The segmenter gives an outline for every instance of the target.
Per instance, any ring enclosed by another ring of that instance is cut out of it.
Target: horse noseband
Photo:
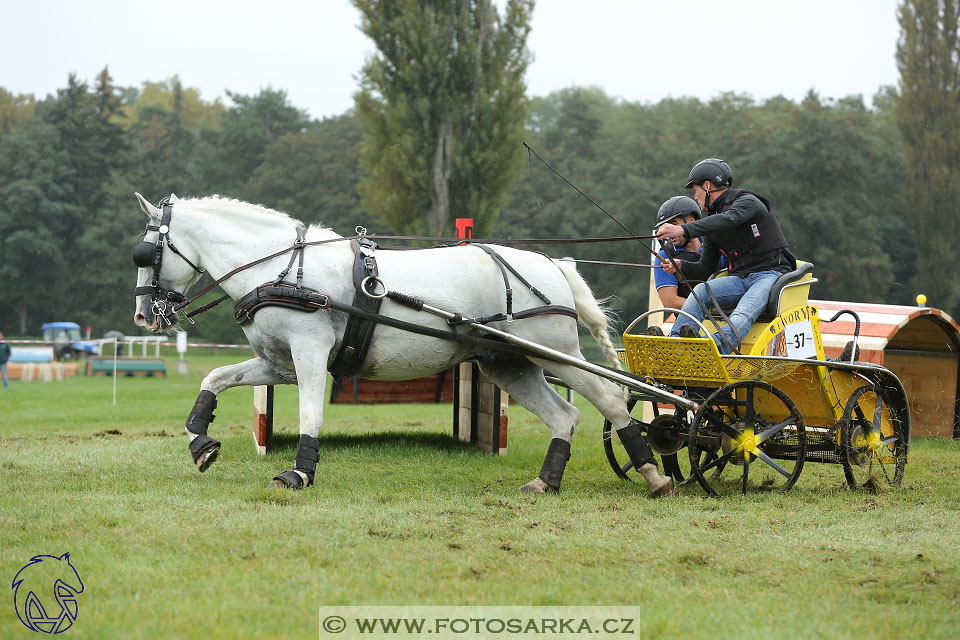
[[[133,263],[140,268],[153,268],[152,284],[135,288],[134,296],[149,295],[152,301],[152,310],[162,325],[172,326],[176,324],[180,306],[186,299],[185,295],[176,291],[162,288],[159,284],[164,245],[168,246],[170,250],[182,259],[199,274],[205,273],[204,269],[198,267],[181,253],[169,238],[169,230],[172,213],[172,203],[165,197],[159,204],[163,207],[160,225],[146,224],[146,231],[157,231],[159,235],[156,243],[144,241],[135,245],[133,252]]]

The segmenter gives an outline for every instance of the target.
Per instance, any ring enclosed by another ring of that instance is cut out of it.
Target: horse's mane
[[[247,213],[255,216],[260,215],[272,216],[280,219],[302,224],[300,220],[296,219],[284,212],[269,208],[263,205],[252,203],[229,197],[214,194],[214,195],[197,198],[184,199],[184,202],[191,201],[201,206],[205,205],[215,207],[228,206],[232,209],[232,213],[236,213],[238,209],[243,213]],[[322,224],[310,224],[309,229],[319,231],[332,231]]]

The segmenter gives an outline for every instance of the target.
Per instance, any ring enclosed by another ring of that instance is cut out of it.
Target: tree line
[[[227,92],[227,100],[207,101],[177,78],[135,87],[116,87],[104,68],[91,84],[71,74],[55,95],[39,100],[0,89],[0,327],[8,334],[36,334],[44,320],[72,320],[93,326],[95,335],[114,328],[132,334],[134,270],[129,253],[145,223],[133,197],[134,190],[155,201],[173,191],[181,197],[220,194],[265,204],[309,223],[322,223],[347,236],[359,225],[381,234],[419,232],[452,236],[452,217],[475,216],[479,235],[504,238],[568,238],[648,234],[660,203],[682,192],[689,167],[706,156],[722,157],[733,165],[735,184],[769,197],[796,256],[816,264],[814,296],[827,299],[910,304],[918,292],[928,293],[930,305],[960,311],[957,260],[949,249],[956,235],[955,186],[957,130],[940,124],[957,117],[956,45],[955,10],[931,0],[907,0],[901,8],[902,35],[897,57],[903,74],[924,73],[930,62],[922,53],[933,32],[941,37],[939,82],[880,89],[868,109],[861,95],[827,99],[811,91],[798,103],[781,97],[760,100],[730,92],[705,101],[692,98],[666,99],[653,104],[624,101],[583,86],[529,99],[505,78],[488,78],[484,91],[466,91],[460,100],[476,101],[460,120],[443,116],[457,108],[432,111],[407,104],[397,117],[389,93],[410,90],[389,85],[386,71],[402,62],[393,50],[385,68],[369,62],[355,108],[337,117],[313,119],[290,102],[284,90],[267,88],[252,96]],[[488,2],[477,2],[477,14],[450,20],[462,58],[446,74],[455,80],[466,67],[480,74],[498,63],[522,76],[529,3],[510,3],[514,14],[491,18]],[[581,264],[597,296],[608,296],[625,322],[646,309],[649,269]],[[649,263],[647,243],[534,247],[556,257],[567,254],[582,260]],[[459,136],[474,123],[488,123],[459,147],[461,157],[445,157],[455,146],[434,135],[433,144],[389,137],[390,121],[409,131],[430,128]],[[198,338],[235,341],[243,337],[223,304],[187,329]],[[407,167],[375,151],[408,146],[423,162]],[[373,2],[363,29],[397,29],[398,15],[377,16]],[[501,121],[484,109],[509,92],[511,113]],[[948,183],[934,192],[922,186],[945,175]],[[924,156],[917,135],[937,150]],[[524,141],[551,165],[547,167],[523,146]],[[441,56],[444,51],[431,49],[411,55]],[[433,187],[404,190],[427,180]],[[435,180],[437,164],[447,183]],[[484,177],[468,184],[464,175]],[[941,97],[923,99],[924,90]]]

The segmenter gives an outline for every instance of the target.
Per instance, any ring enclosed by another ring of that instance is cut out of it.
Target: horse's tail
[[[554,260],[570,287],[574,297],[575,307],[578,314],[580,323],[586,327],[597,342],[609,362],[618,369],[623,369],[621,362],[609,333],[609,324],[613,314],[605,306],[606,299],[598,300],[592,292],[589,286],[573,265],[566,261]]]

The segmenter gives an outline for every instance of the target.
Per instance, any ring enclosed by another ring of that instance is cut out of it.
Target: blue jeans
[[[781,272],[772,270],[753,273],[745,276],[730,275],[712,280],[709,285],[720,305],[728,308],[736,304],[735,310],[728,315],[730,322],[712,336],[722,354],[732,353],[727,341],[737,346],[766,307],[771,289]],[[690,295],[681,309],[703,322],[704,314],[694,295]],[[701,283],[694,288],[693,292],[707,308],[713,308],[713,302],[705,287],[707,283]],[[695,323],[687,317],[680,314],[671,331],[670,336],[678,336],[680,327],[690,325],[696,328]],[[738,340],[733,334],[733,328],[737,330]],[[721,332],[726,336],[727,340],[720,338]]]
[[[3,384],[5,388],[8,388],[9,386],[8,370],[7,363],[2,363],[4,364],[0,364],[0,373],[2,373]]]

